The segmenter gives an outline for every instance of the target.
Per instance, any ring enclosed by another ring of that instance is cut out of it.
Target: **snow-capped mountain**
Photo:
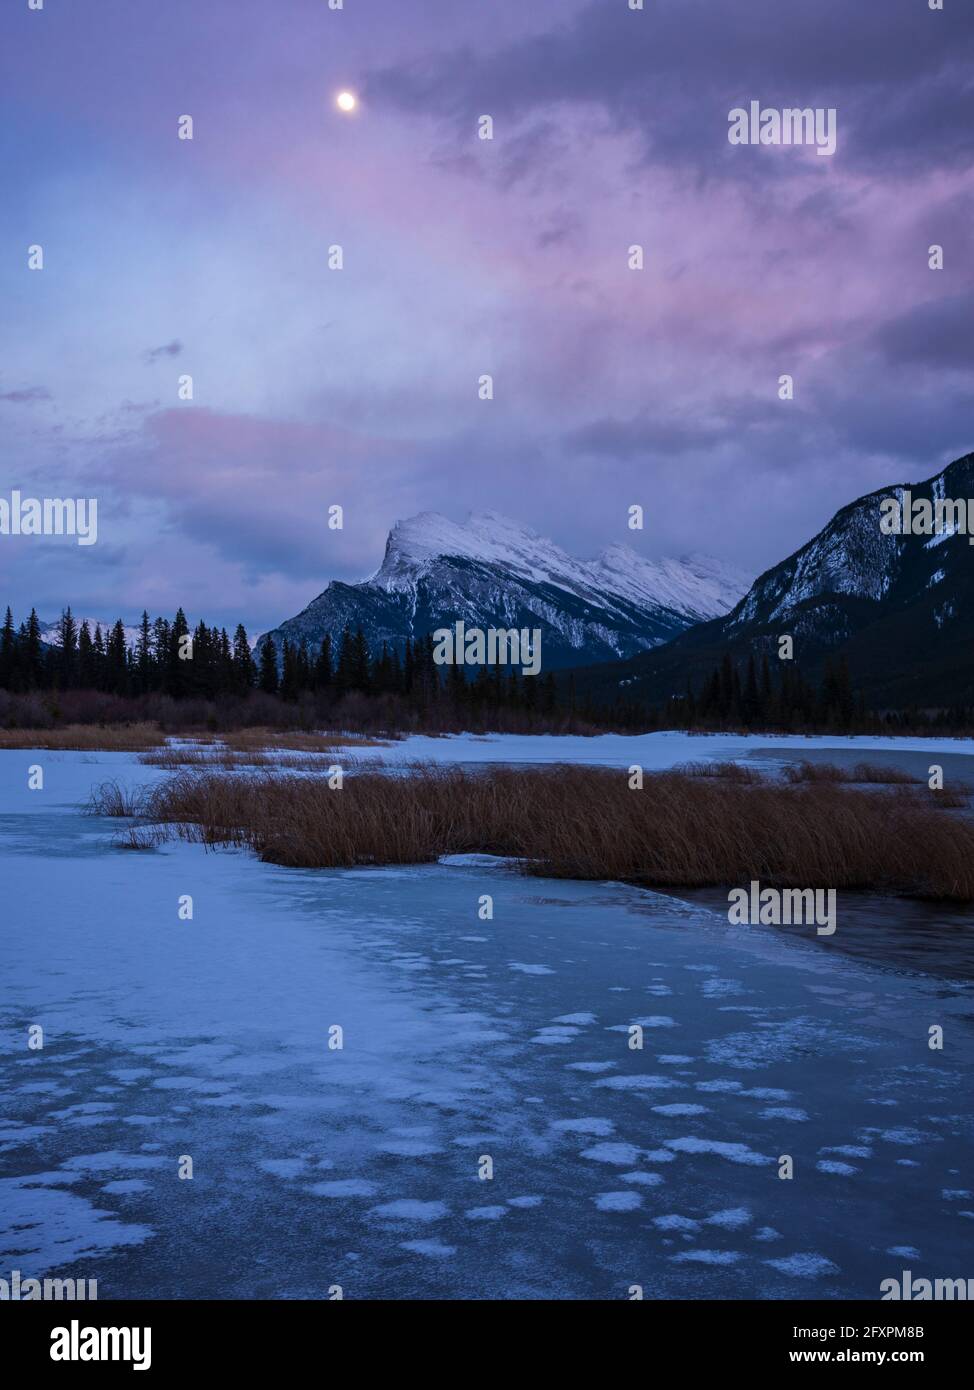
[[[663,648],[627,662],[580,675],[581,687],[605,697],[623,682],[628,693],[654,702],[685,690],[688,676],[697,688],[726,650],[739,661],[750,651],[776,655],[778,637],[787,633],[795,639],[795,658],[804,673],[815,678],[828,655],[845,655],[853,681],[874,703],[935,705],[974,700],[974,550],[969,535],[950,524],[931,534],[898,534],[881,528],[884,498],[932,512],[937,502],[964,502],[969,530],[974,530],[974,454],[968,454],[925,481],[882,488],[842,508],[810,542],[759,578],[730,613],[682,635]]]
[[[625,656],[654,647],[699,622],[729,612],[747,586],[750,578],[728,565],[701,555],[650,562],[625,545],[614,545],[592,560],[579,560],[525,526],[491,511],[470,516],[464,525],[429,511],[397,523],[388,536],[383,562],[375,574],[358,585],[334,581],[302,612],[269,634],[279,646],[285,638],[315,647],[328,632],[336,643],[345,627],[362,628],[371,650],[385,641],[398,647],[404,640],[463,620],[468,628],[541,627],[543,665],[551,669]]]
[[[60,633],[60,619],[52,621],[39,623],[41,639],[48,646],[57,647],[61,646]],[[114,626],[114,620],[109,621],[87,618],[90,633],[94,638],[96,626],[100,625],[103,639],[107,640],[109,634]],[[138,640],[140,631],[138,627],[124,626],[126,645],[131,648],[135,647]],[[80,630],[84,617],[75,617],[76,630]]]

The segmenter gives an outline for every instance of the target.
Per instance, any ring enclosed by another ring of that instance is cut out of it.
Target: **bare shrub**
[[[113,842],[116,848],[135,851],[150,851],[155,849],[167,838],[164,832],[158,828],[149,826],[133,826],[118,834]]]
[[[101,783],[93,789],[84,810],[85,815],[115,818],[131,818],[139,816],[143,813],[145,801],[145,793],[143,789],[128,789],[121,786],[117,781],[111,780]]]

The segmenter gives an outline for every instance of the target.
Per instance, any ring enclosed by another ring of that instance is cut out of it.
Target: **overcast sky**
[[[847,500],[884,484],[920,479],[974,446],[974,5],[968,0],[813,0],[647,0],[643,12],[620,0],[352,0],[337,12],[324,0],[46,0],[41,11],[7,0],[0,11],[0,442],[0,493],[98,498],[98,544],[0,536],[0,601],[53,618],[64,604],[100,617],[175,610],[262,630],[301,609],[332,578],[359,579],[378,567],[388,527],[418,510],[506,512],[582,555],[625,540],[651,556],[704,550],[758,572],[802,544]],[[766,107],[835,107],[838,151],[728,144],[728,111],[756,100]],[[626,529],[630,504],[645,507],[645,531]],[[44,271],[27,270],[27,247],[43,245]],[[328,530],[327,508],[345,506],[345,530]],[[795,400],[778,400],[780,375],[794,376]],[[629,246],[645,247],[645,269],[629,269]],[[360,99],[351,115],[335,106],[342,89]],[[194,140],[177,139],[179,117],[193,116]],[[930,245],[944,246],[944,270],[928,268]],[[194,401],[178,400],[181,375],[193,376]],[[478,378],[493,376],[494,400],[478,399]],[[328,247],[343,247],[344,269],[328,269]],[[494,139],[477,138],[480,116],[492,116]]]

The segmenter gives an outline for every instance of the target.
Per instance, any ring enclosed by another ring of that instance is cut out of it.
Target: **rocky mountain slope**
[[[279,647],[285,638],[317,648],[327,632],[336,643],[345,627],[362,628],[370,649],[378,650],[384,640],[400,648],[405,639],[462,621],[470,628],[540,627],[543,669],[555,669],[629,656],[663,643],[696,623],[729,612],[746,588],[749,578],[732,567],[701,555],[650,562],[625,545],[614,545],[592,560],[578,560],[526,527],[490,511],[458,524],[436,513],[424,513],[397,523],[388,537],[383,563],[371,578],[355,585],[334,581],[304,610],[269,634]]]
[[[697,689],[727,650],[738,662],[765,651],[776,661],[779,636],[792,635],[796,660],[806,675],[817,679],[828,656],[847,658],[853,682],[876,705],[903,706],[974,702],[974,550],[969,536],[949,524],[931,534],[898,534],[882,529],[884,498],[934,513],[936,503],[964,501],[974,531],[974,454],[968,454],[925,481],[884,487],[845,506],[807,545],[759,577],[730,613],[698,626],[655,651],[578,673],[578,688],[601,699],[612,699],[621,692],[652,703],[684,692],[689,678]]]

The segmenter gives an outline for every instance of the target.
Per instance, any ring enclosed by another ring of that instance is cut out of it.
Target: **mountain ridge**
[[[384,641],[397,644],[462,619],[470,627],[541,627],[544,666],[558,669],[596,659],[625,656],[661,643],[694,623],[728,611],[746,587],[749,577],[733,566],[696,554],[677,559],[647,560],[629,547],[617,543],[590,560],[575,558],[534,530],[495,511],[472,513],[462,525],[436,512],[424,512],[397,522],[390,531],[380,567],[357,585],[334,580],[299,614],[267,633],[279,648],[285,639],[319,645],[327,631],[335,642],[344,628],[362,627],[371,650]]]
[[[868,493],[841,507],[817,534],[789,556],[762,573],[729,613],[708,621],[653,650],[609,666],[602,664],[576,672],[579,690],[601,701],[624,695],[653,704],[685,692],[689,680],[697,690],[726,651],[739,663],[752,654],[777,659],[777,637],[791,634],[802,673],[817,679],[829,658],[846,658],[854,685],[875,704],[893,706],[974,702],[974,555],[967,533],[949,529],[930,535],[903,535],[881,530],[881,502],[910,493],[914,502],[971,499],[968,525],[974,528],[974,452],[962,456],[921,482],[893,484]]]

